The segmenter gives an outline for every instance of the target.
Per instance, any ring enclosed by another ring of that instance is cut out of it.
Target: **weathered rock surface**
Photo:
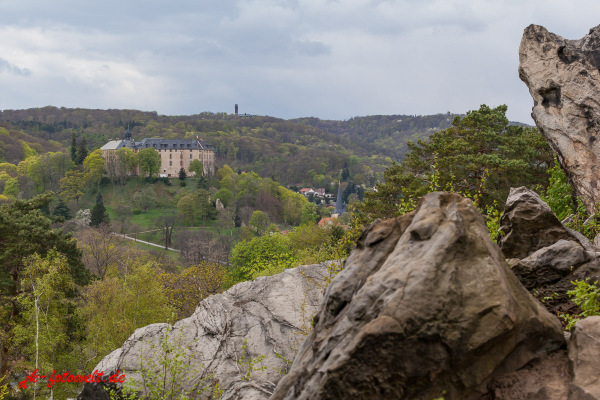
[[[600,316],[592,316],[577,322],[574,329],[569,342],[568,357],[569,357],[571,373],[573,377],[571,382],[569,400],[600,399]]]
[[[535,290],[539,299],[543,299],[547,309],[553,313],[575,311],[576,306],[565,293],[573,288],[572,281],[589,278],[593,281],[600,279],[600,262],[598,250],[589,240],[579,233],[564,226],[552,212],[549,206],[534,192],[524,187],[511,189],[501,221],[501,230],[505,234],[500,241],[500,246],[517,278],[529,290]]]
[[[244,399],[255,400],[268,398],[282,374],[289,366],[283,359],[292,360],[306,334],[305,330],[310,326],[310,319],[317,311],[322,295],[322,281],[327,272],[325,264],[298,267],[270,277],[260,277],[254,281],[237,284],[224,293],[211,296],[200,303],[192,316],[173,325],[163,324],[153,324],[137,330],[122,346],[103,359],[96,368],[106,376],[120,370],[129,379],[142,383],[141,362],[148,366],[162,356],[161,345],[165,339],[168,344],[182,344],[174,349],[184,352],[182,359],[185,373],[177,379],[185,392],[197,391],[203,386],[210,388],[204,393],[205,397],[217,381],[224,392],[222,399]],[[108,399],[101,385],[86,384],[78,399]],[[260,356],[265,356],[264,361],[255,365],[255,369],[266,368],[252,371],[249,380],[241,380],[248,370],[248,361],[257,361]]]
[[[345,268],[328,287],[313,330],[302,346],[289,373],[279,383],[271,399],[433,399],[445,393],[446,399],[470,399],[489,394],[494,381],[565,345],[560,322],[526,291],[509,269],[498,247],[490,240],[482,217],[470,201],[452,193],[433,193],[424,197],[416,211],[398,218],[373,224],[363,234],[345,264]]]
[[[488,386],[489,392],[488,398],[496,400],[535,399],[536,400],[564,400],[568,398],[570,379],[568,358],[566,350],[558,350],[529,363],[519,370],[509,373],[495,380]]]
[[[600,26],[591,29],[589,34],[578,40],[568,40],[549,32],[543,26],[531,25],[525,29],[519,50],[519,76],[527,85],[534,102],[532,116],[541,131],[557,155],[578,195],[581,196],[588,211],[593,211],[595,205],[600,199],[599,177],[600,131]]]
[[[523,259],[541,249],[552,245],[561,240],[572,241],[579,244],[588,254],[587,258],[579,263],[587,262],[595,251],[589,240],[579,233],[564,226],[548,206],[537,193],[525,187],[510,188],[505,208],[500,222],[503,235],[499,243],[501,249],[506,258],[512,258]]]

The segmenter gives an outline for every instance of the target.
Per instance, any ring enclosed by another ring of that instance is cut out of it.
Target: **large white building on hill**
[[[189,167],[191,162],[196,159],[202,162],[205,174],[213,174],[215,171],[215,151],[211,145],[199,139],[194,140],[180,139],[144,138],[140,143],[132,139],[130,130],[128,129],[123,140],[116,140],[110,141],[101,147],[102,154],[105,160],[115,156],[117,150],[124,147],[130,149],[135,153],[146,148],[153,148],[157,151],[161,158],[161,166],[159,172],[160,177],[177,177],[182,166],[189,175]],[[139,169],[134,173],[139,174]]]

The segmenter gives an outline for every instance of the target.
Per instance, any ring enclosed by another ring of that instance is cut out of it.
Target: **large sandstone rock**
[[[539,250],[552,245],[561,240],[571,241],[576,243],[589,253],[579,264],[589,260],[591,256],[595,251],[589,240],[579,233],[565,227],[538,194],[524,186],[517,188],[511,188],[500,222],[503,235],[499,243],[501,249],[507,259],[522,259],[529,256]]]
[[[573,378],[570,387],[570,391],[569,400],[581,400],[600,399],[600,316],[594,316],[578,321],[570,338],[568,354],[570,363],[570,367]]]
[[[444,395],[446,399],[473,399],[489,392],[494,380],[563,345],[564,339],[559,321],[526,291],[509,269],[498,247],[490,240],[482,217],[471,201],[453,193],[431,193],[423,198],[416,212],[395,219],[374,223],[363,234],[345,264],[345,268],[328,287],[320,310],[315,319],[314,329],[302,346],[289,373],[279,383],[271,399],[431,399]]]
[[[298,267],[270,277],[260,277],[254,281],[237,284],[224,293],[211,296],[200,303],[193,315],[174,324],[153,324],[137,330],[122,346],[103,359],[96,368],[107,376],[119,370],[126,376],[126,381],[143,382],[141,368],[158,363],[163,354],[161,347],[164,343],[181,352],[182,367],[184,372],[177,380],[183,387],[183,392],[198,391],[203,386],[209,388],[199,398],[206,398],[217,382],[223,391],[223,399],[241,399],[256,400],[268,398],[281,376],[290,367],[285,360],[293,360],[295,353],[304,339],[312,317],[316,312],[322,296],[323,287],[322,283],[327,271],[325,264]],[[78,399],[107,399],[103,385],[86,384]],[[257,361],[263,356],[265,360],[254,365],[248,379],[242,379],[247,374],[250,363]]]
[[[576,310],[575,304],[569,299],[567,292],[573,289],[572,281],[589,278],[593,281],[600,277],[600,260],[598,256],[598,250],[589,240],[579,233],[564,226],[553,213],[548,205],[534,192],[524,187],[511,188],[501,220],[501,230],[504,234],[499,244],[513,271],[519,280],[526,288],[535,292],[539,299],[543,300],[546,307],[551,313],[571,312]]]
[[[557,155],[577,193],[581,197],[588,211],[593,211],[595,205],[600,199],[600,188],[598,184],[600,176],[600,165],[598,157],[600,153],[600,48],[600,26],[591,29],[588,35],[579,40],[568,40],[549,32],[543,26],[531,25],[525,29],[519,50],[519,76],[527,85],[534,102],[532,116],[541,131]]]

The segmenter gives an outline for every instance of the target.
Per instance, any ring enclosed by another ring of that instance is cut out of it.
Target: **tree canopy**
[[[494,108],[483,105],[478,110],[470,111],[463,117],[455,117],[450,128],[433,133],[427,140],[419,140],[415,143],[409,143],[410,150],[402,164],[394,163],[384,172],[384,183],[377,186],[376,192],[366,194],[364,201],[358,208],[364,222],[379,218],[388,218],[398,214],[400,205],[410,199],[417,199],[430,191],[439,190],[452,190],[477,199],[481,206],[496,204],[502,207],[508,194],[510,187],[521,186],[535,187],[539,184],[547,188],[548,180],[547,169],[554,164],[552,151],[538,130],[531,127],[511,125],[505,115],[507,109],[505,105]]]
[[[50,192],[38,196],[28,201],[17,200],[12,203],[0,205],[0,246],[3,250],[0,254],[0,318],[3,322],[3,329],[4,335],[0,336],[0,345],[2,349],[0,375],[5,375],[9,358],[18,357],[16,353],[9,356],[10,343],[13,339],[12,333],[15,325],[18,321],[21,310],[17,298],[21,293],[20,283],[25,269],[25,259],[35,253],[44,258],[50,250],[63,256],[68,266],[68,271],[76,284],[82,285],[88,283],[89,275],[85,269],[81,260],[81,253],[78,249],[74,239],[69,235],[63,233],[61,229],[53,229],[51,225],[53,221],[42,213],[40,209],[48,205],[54,195]],[[71,292],[71,297],[76,294]]]
[[[137,163],[140,169],[141,174],[139,175],[143,176],[147,173],[150,178],[158,173],[160,168],[161,162],[160,156],[157,151],[153,148],[146,148],[139,151],[136,155]]]

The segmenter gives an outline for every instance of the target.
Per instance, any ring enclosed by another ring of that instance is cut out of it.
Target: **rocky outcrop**
[[[600,199],[600,163],[598,157],[600,153],[600,97],[600,26],[591,29],[588,35],[579,40],[568,40],[549,32],[543,26],[531,25],[525,29],[519,50],[519,76],[527,85],[534,102],[532,116],[541,131],[557,155],[559,160],[578,196],[581,196],[588,211],[593,212],[595,205]]]
[[[142,369],[151,369],[146,385],[162,359],[168,359],[168,365],[180,363],[181,372],[173,379],[181,388],[181,393],[202,392],[199,398],[206,398],[217,386],[224,391],[222,399],[244,399],[255,400],[268,398],[281,376],[288,368],[305,336],[322,297],[323,287],[322,283],[327,271],[325,264],[298,267],[270,277],[260,277],[254,281],[237,284],[224,293],[211,296],[200,303],[193,315],[174,324],[153,324],[137,330],[122,346],[103,359],[96,368],[107,376],[120,370],[126,377],[126,381],[138,383],[138,388],[143,388]],[[103,385],[86,384],[78,399],[108,399]],[[176,353],[180,353],[178,359],[174,358]]]
[[[581,234],[565,227],[556,216],[551,209],[541,198],[537,193],[525,187],[511,188],[500,222],[502,235],[499,242],[500,248],[507,259],[522,259],[541,249],[553,245],[560,240],[572,241],[576,243],[586,251],[593,254],[594,250],[590,242]],[[590,259],[584,257],[580,264]]]
[[[600,317],[594,316],[580,321],[576,324],[570,340],[568,354],[570,363],[570,367],[573,378],[570,387],[569,400],[600,399],[600,376],[597,371],[600,371]]]
[[[547,356],[565,344],[559,321],[526,291],[509,269],[500,250],[489,238],[483,218],[471,201],[453,193],[431,193],[422,199],[415,212],[387,221],[377,221],[364,232],[345,264],[345,268],[328,287],[320,310],[315,318],[314,329],[302,346],[289,373],[279,383],[272,399],[432,399],[443,395],[448,399],[471,399],[501,388],[493,384],[531,362]],[[553,391],[541,379],[536,392],[547,393]]]
[[[593,281],[600,279],[600,262],[598,250],[588,239],[579,233],[564,226],[553,213],[548,205],[534,192],[524,187],[511,188],[501,220],[501,230],[503,234],[499,244],[513,271],[521,283],[528,289],[534,291],[551,313],[574,311],[576,306],[568,297],[567,292],[573,289],[572,281],[589,278]]]

